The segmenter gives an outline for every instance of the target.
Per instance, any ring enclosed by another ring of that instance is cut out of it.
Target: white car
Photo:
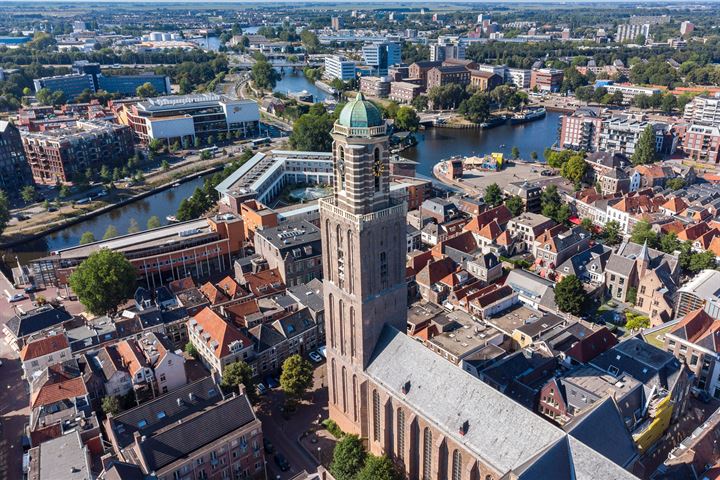
[[[315,363],[321,363],[323,360],[323,358],[318,352],[314,351],[313,351],[308,354],[308,355],[311,360]]]
[[[317,351],[323,358],[327,358],[326,355],[326,346],[322,346],[318,348]]]
[[[17,302],[25,299],[26,298],[25,294],[19,293],[8,297],[8,301],[12,303],[15,302]]]

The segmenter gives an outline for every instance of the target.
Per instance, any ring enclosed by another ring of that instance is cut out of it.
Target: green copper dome
[[[378,108],[371,102],[364,99],[363,93],[358,93],[355,99],[351,101],[345,106],[341,112],[338,120],[338,124],[350,128],[366,128],[384,125],[384,121]]]

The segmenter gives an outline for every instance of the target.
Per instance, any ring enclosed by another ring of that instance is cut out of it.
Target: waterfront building
[[[143,142],[158,139],[170,142],[176,141],[191,140],[198,136],[204,138],[221,133],[226,134],[237,134],[246,138],[257,134],[259,130],[259,105],[253,100],[234,100],[224,96],[211,93],[159,97],[121,106],[118,116],[119,121],[130,126],[138,139]]]
[[[54,185],[58,183],[69,183],[88,169],[99,171],[102,165],[109,165],[119,161],[125,161],[134,154],[134,145],[131,131],[127,126],[101,121],[77,121],[75,126],[41,132],[28,132],[21,135],[26,158],[30,166],[34,180],[39,184]]]
[[[463,66],[441,66],[439,67],[434,67],[427,72],[427,88],[428,90],[436,86],[441,86],[453,83],[463,86],[470,84],[470,71]]]
[[[370,96],[382,98],[387,97],[390,92],[390,81],[387,77],[367,76],[360,77],[360,91],[364,94]]]
[[[401,63],[401,48],[399,43],[393,42],[380,42],[362,46],[362,53],[365,64],[372,68],[372,74],[378,76],[386,76],[388,73],[388,67]]]
[[[419,61],[415,62],[409,66],[409,78],[414,81],[418,81],[420,86],[426,89],[427,85],[427,74],[429,70],[436,67],[440,67],[443,63],[439,61]]]
[[[503,83],[503,77],[497,74],[490,72],[478,70],[470,70],[470,84],[478,90],[480,91],[487,92],[492,90]]]
[[[583,107],[576,110],[571,114],[562,116],[560,130],[559,146],[564,149],[583,150],[587,152],[594,152],[598,150],[599,146],[599,135],[602,128],[603,119],[599,109],[588,107]]]
[[[506,81],[511,84],[519,88],[530,88],[531,78],[531,70],[522,69],[508,68],[507,70]]]
[[[618,43],[635,43],[638,38],[641,34],[645,41],[648,40],[650,32],[650,24],[646,23],[644,24],[631,23],[627,24],[618,24],[616,34],[614,40]]]
[[[617,84],[609,84],[604,86],[604,87],[610,95],[619,92],[623,94],[623,103],[630,103],[636,96],[641,95],[649,96],[661,94],[662,90],[658,88],[646,87],[641,87],[633,85]]]
[[[535,69],[531,70],[530,88],[533,89],[537,87],[538,91],[556,92],[560,90],[564,77],[563,71],[559,69],[549,69],[545,68],[543,69]]]
[[[334,196],[320,201],[324,264],[323,289],[326,325],[330,416],[344,432],[361,435],[371,453],[389,456],[400,465],[409,478],[449,478],[453,480],[550,477],[557,478],[596,478],[599,471],[609,478],[626,479],[636,478],[596,450],[589,441],[559,429],[405,334],[407,326],[407,286],[405,282],[405,205],[390,197],[387,180],[388,142],[386,126],[378,109],[360,95],[344,108],[333,128],[333,158],[336,178]]]
[[[220,202],[225,210],[236,213],[240,212],[240,205],[247,200],[253,199],[266,204],[275,199],[287,185],[298,183],[320,185],[331,185],[333,180],[332,161],[331,154],[324,152],[310,152],[273,150],[268,152],[259,152],[223,181],[216,188],[220,195]]]
[[[685,105],[683,116],[685,121],[692,123],[697,123],[707,125],[720,126],[720,95],[717,94],[713,96],[708,96],[702,95],[694,97],[690,102]]]
[[[390,89],[389,98],[394,101],[401,103],[411,103],[413,99],[420,95],[422,89],[421,85],[403,81],[395,81],[390,84]]]
[[[67,285],[69,276],[76,267],[92,253],[105,247],[124,254],[137,270],[139,280],[144,281],[147,286],[154,289],[160,285],[191,275],[195,278],[205,278],[214,273],[225,272],[232,267],[232,258],[240,253],[245,241],[244,223],[242,218],[231,214],[224,214],[209,218],[204,218],[173,224],[150,230],[54,251],[48,256],[33,260],[30,264],[30,276],[33,284],[40,286]]]
[[[653,122],[627,115],[617,115],[603,120],[598,141],[598,147],[600,151],[616,152],[623,153],[629,157],[635,152],[635,146],[640,136],[649,124],[655,130],[656,140],[655,148],[658,153],[665,154],[674,154],[677,142],[677,136],[669,128],[667,124],[658,122]]]
[[[23,187],[32,184],[32,174],[24,152],[23,144],[20,133],[16,127],[11,123],[7,121],[0,121],[0,189],[9,196],[18,196]]]
[[[353,79],[355,75],[356,66],[354,61],[344,59],[338,55],[330,55],[325,58],[325,68],[324,77],[330,80],[335,79],[339,79],[343,81],[347,81]]]

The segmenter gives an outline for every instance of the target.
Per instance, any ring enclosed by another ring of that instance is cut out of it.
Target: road
[[[318,420],[319,416],[323,419],[328,417],[327,408],[328,400],[325,363],[315,369],[313,388],[295,412],[286,419],[281,412],[284,399],[284,394],[277,389],[268,393],[262,400],[261,406],[257,413],[263,425],[263,433],[265,438],[271,441],[274,447],[274,454],[266,454],[268,472],[268,479],[283,480],[290,480],[304,470],[310,473],[316,473],[318,465],[314,458],[299,445],[298,438],[312,427]],[[290,465],[290,470],[282,473],[275,463],[274,458],[275,453],[281,453],[288,461]]]

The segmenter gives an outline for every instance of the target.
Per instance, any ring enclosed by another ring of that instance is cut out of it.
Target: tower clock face
[[[373,165],[373,171],[374,175],[378,177],[382,176],[382,175],[384,168],[383,162],[379,159],[375,161]]]

